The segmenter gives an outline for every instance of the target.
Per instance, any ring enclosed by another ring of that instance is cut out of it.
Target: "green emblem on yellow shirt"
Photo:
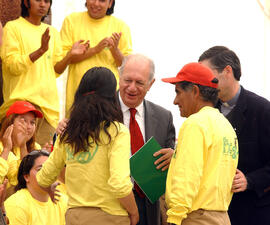
[[[234,143],[230,142],[226,137],[223,137],[223,153],[224,155],[228,155],[232,157],[234,159],[236,159],[238,155],[238,151],[237,138],[234,139]]]
[[[77,161],[78,163],[82,164],[86,164],[90,162],[93,158],[98,150],[98,145],[97,145],[93,153],[89,152],[91,151],[85,152],[83,151],[78,153],[74,156],[72,151],[70,151],[70,148],[66,148],[67,155],[67,159],[68,161],[73,159]]]

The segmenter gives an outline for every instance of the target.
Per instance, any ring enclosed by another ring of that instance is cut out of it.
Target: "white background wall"
[[[259,6],[256,0],[165,0],[116,0],[116,3],[114,16],[121,18],[130,26],[132,36],[134,52],[142,53],[152,58],[156,65],[156,81],[148,94],[146,98],[154,102],[159,104],[172,111],[174,118],[174,123],[178,131],[183,120],[179,115],[178,108],[172,104],[174,97],[174,86],[160,81],[161,78],[176,75],[183,65],[189,62],[196,61],[202,52],[215,45],[224,45],[236,52],[240,59],[242,66],[242,73],[241,84],[246,88],[270,99],[270,79],[267,75],[270,71],[269,57],[270,53],[269,45],[270,21],[266,19]],[[53,25],[60,30],[62,22],[65,16],[74,11],[78,11],[87,10],[84,6],[85,0],[55,0],[52,7],[53,15]],[[59,80],[59,87],[63,88],[63,80]]]

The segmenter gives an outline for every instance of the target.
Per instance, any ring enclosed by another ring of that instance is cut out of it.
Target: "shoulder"
[[[125,125],[119,122],[115,121],[112,124],[111,122],[109,129],[108,129],[110,134],[113,136],[115,136],[120,133],[129,133],[129,131]]]
[[[65,17],[65,20],[74,21],[78,19],[83,18],[87,16],[87,12],[86,11],[84,12],[74,12]]]
[[[160,115],[172,116],[171,112],[163,107],[150,101],[146,100],[145,99],[144,104],[145,110],[146,112],[151,110]]]
[[[108,15],[110,16],[107,16],[107,19],[112,23],[119,26],[128,27],[128,26],[123,20],[112,15]]]
[[[21,17],[18,18],[14,20],[8,21],[5,25],[3,29],[10,29],[24,24],[25,23],[25,19]]]
[[[256,93],[249,91],[243,88],[242,88],[238,102],[236,106],[238,107],[245,108],[246,108],[248,114],[253,115],[253,114],[260,115],[264,115],[269,118],[270,118],[270,102],[265,98],[256,94]]]
[[[244,98],[248,99],[248,103],[250,103],[250,101],[256,105],[260,105],[263,106],[268,107],[270,106],[270,102],[265,98],[255,93],[245,89],[242,86],[242,89],[243,93],[242,93]]]
[[[9,197],[5,202],[5,207],[14,207],[27,208],[27,206],[29,203],[29,192],[25,189],[21,189],[14,194]]]
[[[37,150],[41,149],[41,147],[36,141],[34,145],[35,150]]]

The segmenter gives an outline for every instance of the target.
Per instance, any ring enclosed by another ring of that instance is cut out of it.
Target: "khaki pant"
[[[219,211],[211,211],[200,209],[195,211],[194,211],[187,215],[187,218],[182,221],[181,225],[231,225],[229,217],[227,212]]]
[[[164,225],[168,225],[167,220],[168,216],[167,215],[167,210],[168,210],[165,200],[165,195],[162,195],[159,200],[160,201],[160,205],[161,221],[162,223],[160,224]]]
[[[66,217],[66,225],[130,225],[130,220],[128,216],[123,216],[111,215],[103,211],[99,208],[93,207],[79,207],[75,208],[72,208],[67,210],[65,217]]]

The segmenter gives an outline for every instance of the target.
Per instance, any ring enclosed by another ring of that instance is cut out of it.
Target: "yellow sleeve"
[[[170,196],[169,205],[168,204],[169,209],[167,212],[168,218],[168,222],[177,224],[181,224],[181,221],[186,218],[193,204],[194,198],[197,196],[203,171],[204,161],[204,133],[200,127],[195,124],[189,123],[184,126],[184,129],[180,130],[177,149],[173,161],[173,166],[170,171],[171,177],[171,191],[168,195]]]
[[[2,184],[8,172],[8,168],[9,168],[7,161],[1,157],[0,158],[0,183]]]
[[[8,159],[6,160],[1,157],[0,158],[0,183],[4,183],[3,182],[6,176],[8,178],[8,182],[13,185],[16,185],[17,183],[17,176],[18,170],[20,163],[20,161],[11,151],[8,156]],[[1,151],[2,153],[2,148]]]
[[[18,75],[24,74],[28,71],[33,62],[31,61],[29,56],[31,53],[22,56],[22,52],[21,39],[22,38],[20,33],[17,29],[16,25],[15,25],[11,23],[7,23],[3,30],[3,44],[1,50],[1,56],[7,70],[13,75],[20,76]]]
[[[55,144],[53,152],[50,155],[48,159],[43,165],[40,171],[36,174],[37,181],[41,186],[46,187],[50,186],[50,185],[56,181],[58,176],[65,165],[65,158],[66,158],[65,154],[64,145],[59,143],[59,138],[57,138],[57,140]]]
[[[9,224],[12,225],[24,225],[29,224],[29,216],[28,209],[17,204],[15,197],[10,199],[8,199],[4,204],[7,216],[9,220]],[[25,206],[28,204],[22,204]]]
[[[72,46],[75,41],[73,39],[73,26],[70,16],[67,16],[64,20],[60,33],[61,37],[62,45],[63,55],[66,55],[68,51],[72,48]]]
[[[131,36],[130,29],[124,22],[121,31],[122,29],[122,35],[120,39],[119,46],[119,48],[121,52],[124,56],[126,56],[132,53],[132,41]]]
[[[110,169],[110,176],[108,182],[108,183],[111,188],[112,193],[114,194],[116,198],[121,198],[126,196],[131,193],[132,188],[132,184],[130,178],[130,167],[129,163],[130,153],[130,137],[129,132],[125,127],[121,127],[118,134],[115,138],[111,144],[111,148],[109,152],[108,153],[109,162],[110,166],[109,171]]]
[[[51,27],[50,28],[54,38],[53,47],[53,64],[55,67],[55,64],[62,60],[64,57],[63,53],[62,44],[60,36],[60,34],[55,28]],[[55,73],[57,78],[58,77],[61,75],[57,73]]]

